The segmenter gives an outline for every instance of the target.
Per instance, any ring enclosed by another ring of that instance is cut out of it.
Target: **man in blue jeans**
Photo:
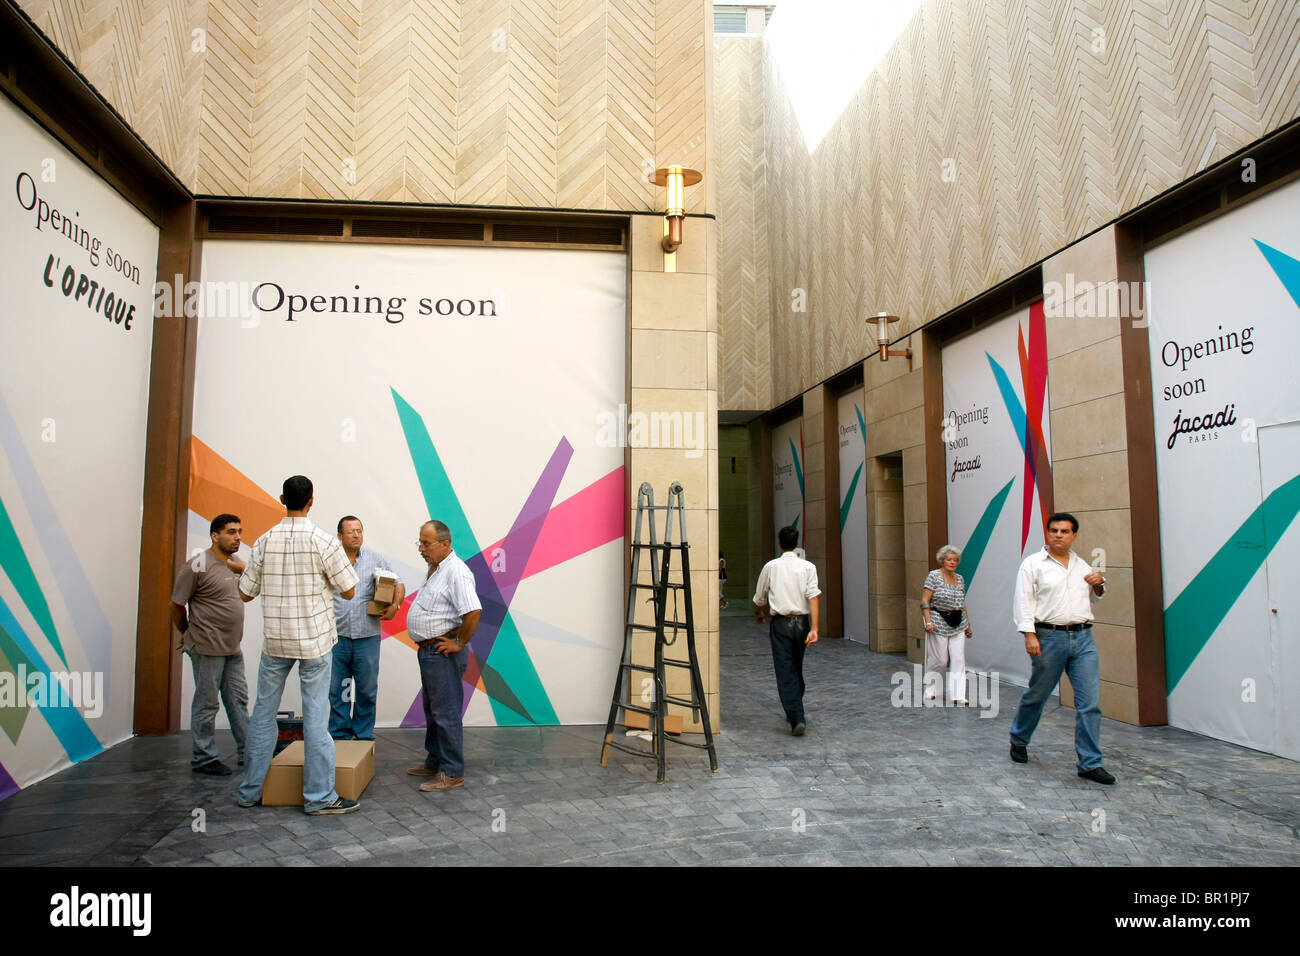
[[[330,734],[336,740],[374,740],[380,658],[381,621],[393,620],[405,597],[405,587],[399,580],[394,597],[379,616],[368,614],[368,605],[375,598],[375,570],[392,570],[393,564],[383,555],[363,546],[364,534],[362,523],[356,516],[348,515],[338,521],[338,538],[359,580],[354,596],[349,601],[337,595],[333,600],[339,641],[333,648],[330,693]]]
[[[1104,578],[1070,550],[1078,534],[1078,520],[1069,513],[1055,513],[1049,517],[1046,547],[1021,562],[1012,612],[1018,629],[1023,635],[1031,663],[1030,684],[1023,694],[1010,731],[1010,757],[1016,763],[1028,762],[1027,745],[1041,717],[1043,706],[1064,672],[1068,675],[1075,694],[1076,720],[1075,742],[1079,776],[1101,784],[1115,784],[1115,778],[1103,767],[1100,746],[1100,678],[1098,654],[1093,639],[1091,601],[1104,595]]]
[[[462,713],[463,701],[463,679],[468,660],[467,645],[475,633],[481,613],[481,603],[477,595],[473,573],[453,551],[449,527],[440,521],[428,521],[420,528],[418,549],[428,565],[427,577],[409,606],[407,620],[408,634],[416,642],[426,721],[426,760],[421,764],[408,768],[407,774],[431,778],[418,788],[425,792],[441,792],[465,786]]]
[[[194,773],[212,776],[229,776],[233,769],[220,761],[214,722],[223,701],[236,745],[238,764],[243,765],[248,723],[248,699],[241,646],[245,611],[238,592],[238,581],[246,565],[235,557],[241,544],[242,526],[238,516],[222,512],[210,524],[211,549],[195,554],[180,570],[171,597],[171,617],[174,625],[183,636],[183,647],[192,660],[195,687],[191,711],[193,746],[191,767]]]
[[[766,563],[760,573],[752,603],[756,620],[760,622],[770,616],[769,636],[779,697],[793,736],[804,736],[807,724],[803,703],[805,687],[802,669],[806,648],[818,642],[819,596],[816,567],[798,555],[799,531],[790,525],[778,531],[778,542],[782,550],[781,556]]]
[[[305,755],[303,778],[304,811],[310,815],[347,813],[356,810],[360,803],[340,797],[334,788],[335,745],[328,732],[330,652],[337,639],[334,610],[327,595],[331,589],[350,599],[356,590],[357,576],[338,539],[312,523],[306,516],[313,503],[313,484],[303,475],[286,479],[280,501],[286,506],[286,517],[258,539],[239,584],[240,596],[246,603],[262,595],[265,641],[259,666],[257,698],[251,718],[246,750],[246,775],[237,795],[240,807],[258,806],[273,753],[277,729],[276,715],[285,683],[294,665],[298,665],[302,700]]]

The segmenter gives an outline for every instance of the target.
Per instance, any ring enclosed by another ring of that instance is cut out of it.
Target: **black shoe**
[[[1116,778],[1101,766],[1098,766],[1085,771],[1079,771],[1077,776],[1105,785],[1112,785],[1116,783]]]
[[[309,815],[315,815],[338,814],[348,813],[359,809],[359,801],[354,801],[339,797],[332,803],[319,809],[304,811]]]
[[[1019,745],[1011,744],[1010,749],[1010,756],[1012,761],[1023,764],[1028,762],[1027,748]]]
[[[237,763],[238,767],[244,767],[245,763],[244,757],[242,755],[238,757]]]
[[[262,799],[260,798],[253,802],[238,801],[238,806],[242,808],[250,808],[262,806]]]
[[[192,771],[199,774],[215,776],[227,776],[233,773],[232,769],[222,763],[218,760],[213,760],[203,764],[192,766]]]
[[[806,726],[805,722],[801,721],[793,725],[791,732],[793,736],[800,737],[804,735],[806,730]]]

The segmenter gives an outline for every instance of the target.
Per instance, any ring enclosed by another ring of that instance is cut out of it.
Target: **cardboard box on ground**
[[[303,806],[303,768],[305,756],[305,744],[298,739],[273,758],[264,783],[262,802],[264,806]],[[334,742],[336,750],[335,763],[335,788],[340,796],[350,800],[358,800],[374,776],[374,741],[340,740]]]

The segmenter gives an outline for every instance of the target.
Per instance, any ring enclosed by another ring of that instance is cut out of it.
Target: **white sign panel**
[[[158,229],[9,101],[0,96],[0,138],[5,142],[0,172],[6,187],[0,213],[0,248],[7,314],[0,332],[0,798],[130,736],[132,731],[136,624],[147,396],[152,340],[152,296],[158,244]]]
[[[415,548],[420,524],[432,516],[451,526],[455,552],[472,566],[484,610],[465,678],[468,724],[487,725],[603,723],[623,641],[623,540],[628,504],[623,483],[626,339],[626,259],[603,252],[280,242],[207,242],[202,252],[204,281],[232,293],[212,299],[243,303],[238,315],[207,315],[200,324],[194,421],[196,481],[191,491],[192,547],[206,546],[209,512],[232,511],[258,534],[279,516],[261,511],[289,475],[306,474],[316,485],[312,519],[331,532],[345,513],[362,518],[366,546],[385,554],[412,594],[427,571]],[[403,612],[383,629],[378,706],[379,726],[424,726],[418,670]],[[260,603],[248,604],[244,648],[253,675],[261,645]],[[297,688],[291,683],[284,707],[298,707]]]
[[[838,448],[840,501],[839,508],[844,636],[862,643],[868,643],[869,637],[867,515],[866,506],[864,393],[861,388],[838,398]]]
[[[966,658],[969,669],[998,672],[1005,678],[1026,686],[1030,667],[1022,636],[1014,628],[1012,609],[1016,574],[1023,557],[1043,547],[1045,517],[1050,514],[1051,484],[1046,344],[1041,302],[946,346],[942,352],[949,542],[963,552],[958,572],[965,578],[974,638],[967,642]],[[1023,349],[1027,360],[1023,366],[1019,356]]]
[[[1295,429],[1277,427],[1300,420],[1300,393],[1293,387],[1300,337],[1300,185],[1294,183],[1152,250],[1144,261],[1149,289],[1149,334],[1159,490],[1169,721],[1174,725],[1266,751],[1299,757],[1294,744],[1285,749],[1279,736],[1288,701],[1300,693],[1300,674],[1285,649],[1300,640],[1300,621],[1282,612],[1294,590],[1295,568],[1277,568],[1300,503],[1300,454]]]
[[[803,544],[805,527],[804,500],[804,471],[802,419],[795,419],[772,430],[773,492],[773,519],[774,535],[778,535],[782,527],[793,526],[799,531],[801,548]],[[773,556],[781,554],[779,541],[773,540]]]

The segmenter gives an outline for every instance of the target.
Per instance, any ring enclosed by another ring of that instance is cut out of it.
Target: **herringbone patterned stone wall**
[[[662,190],[647,183],[647,170],[680,161],[709,173],[707,91],[711,84],[711,4],[706,0],[109,0],[20,0],[27,13],[195,193],[212,195],[635,210],[653,209],[662,202]],[[709,189],[688,191],[689,211],[707,212]]]
[[[202,47],[205,37],[192,31],[203,28],[208,0],[129,0],[120,3],[97,0],[19,0],[19,6],[183,182],[192,183],[200,147],[196,133],[200,91],[202,55],[193,48]]]
[[[775,65],[765,52],[764,88],[773,381],[772,405],[790,399],[862,358],[876,344],[862,317],[880,310],[895,312],[910,330],[1050,255],[1300,115],[1300,2],[1284,0],[928,0],[811,158],[807,153]],[[807,290],[808,312],[792,312],[793,289]],[[730,354],[737,331],[724,321],[722,354]],[[719,207],[730,210],[734,200],[724,195]]]
[[[719,406],[724,409],[769,409],[772,404],[766,165],[763,130],[762,40],[757,37],[735,37],[715,36],[714,100],[715,174],[718,183],[718,252]]]

